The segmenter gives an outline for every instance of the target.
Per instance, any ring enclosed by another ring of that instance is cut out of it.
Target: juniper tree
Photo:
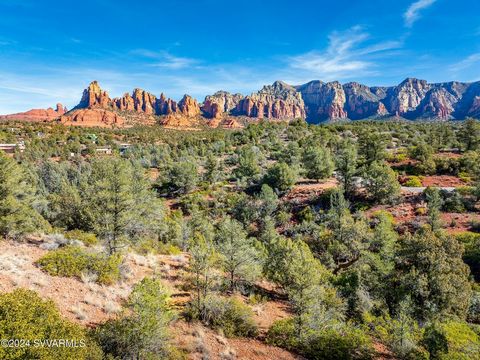
[[[364,185],[370,197],[376,202],[382,204],[394,202],[400,195],[400,190],[401,188],[394,171],[385,163],[372,162],[365,172],[364,177]]]

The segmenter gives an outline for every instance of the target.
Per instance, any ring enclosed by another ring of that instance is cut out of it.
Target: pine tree
[[[134,219],[135,201],[132,190],[132,170],[128,162],[120,159],[107,160],[98,160],[92,166],[92,172],[88,194],[90,198],[90,210],[94,222],[93,227],[98,235],[105,240],[109,254],[113,254],[126,245],[127,240],[126,237],[127,231]]]
[[[429,227],[420,229],[414,236],[407,235],[401,242],[396,254],[396,277],[400,283],[399,290],[401,295],[409,295],[412,300],[415,317],[420,321],[424,321],[449,315],[465,318],[471,294],[471,286],[469,280],[469,268],[462,260],[463,246],[457,240],[440,232],[433,232]]]
[[[227,217],[220,224],[215,235],[215,241],[218,251],[221,255],[221,262],[223,270],[227,273],[229,286],[230,291],[234,291],[240,282],[250,282],[254,280],[260,275],[261,269],[261,250],[255,239],[249,238],[240,223]]]
[[[48,225],[42,217],[32,206],[34,202],[34,186],[32,182],[29,183],[29,179],[27,173],[12,159],[1,153],[0,154],[0,235],[5,237],[9,236],[14,237],[30,232],[39,231],[48,227]]]
[[[335,158],[336,162],[336,167],[338,175],[346,197],[350,196],[354,190],[354,177],[357,173],[357,164],[358,160],[357,151],[355,145],[349,140],[345,140],[340,144],[340,148],[339,148]]]
[[[334,163],[330,152],[327,148],[313,146],[309,148],[304,152],[302,160],[303,164],[303,168],[306,170],[306,174],[307,178],[317,180],[328,178],[332,176],[334,168]]]
[[[433,231],[441,230],[442,224],[440,217],[440,211],[443,203],[439,188],[430,187],[425,190],[426,199],[428,206],[428,223]]]
[[[193,236],[189,242],[189,250],[191,257],[188,270],[192,276],[191,281],[195,294],[195,300],[193,303],[196,307],[196,311],[200,314],[204,313],[204,302],[216,281],[214,274],[214,269],[218,261],[218,255],[214,247],[212,242],[205,238],[202,234],[197,232]]]

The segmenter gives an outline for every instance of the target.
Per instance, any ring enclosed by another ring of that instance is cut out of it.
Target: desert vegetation
[[[0,125],[0,142],[9,143],[25,142],[25,149],[11,154],[0,153],[0,244],[7,255],[0,257],[0,339],[67,338],[85,342],[85,347],[62,348],[60,354],[48,347],[0,348],[0,358],[9,359],[233,359],[238,358],[337,359],[480,359],[480,123],[472,119],[462,122],[421,122],[381,121],[310,125],[301,120],[289,122],[261,121],[238,130],[175,131],[157,127],[118,129],[67,127],[53,124],[6,122]],[[82,291],[77,299],[68,298],[69,310],[61,309],[62,297],[68,295],[60,284],[54,294],[47,282],[61,280]],[[243,353],[248,348],[258,349],[254,355]]]

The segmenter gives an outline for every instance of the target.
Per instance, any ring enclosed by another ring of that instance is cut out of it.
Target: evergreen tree
[[[191,257],[188,269],[191,275],[191,281],[195,294],[195,299],[193,303],[196,307],[196,311],[200,314],[204,313],[204,302],[215,283],[214,268],[218,261],[218,256],[212,242],[207,239],[200,233],[195,233],[189,243],[189,250]]]
[[[357,173],[357,164],[358,160],[356,146],[349,140],[344,140],[340,145],[337,153],[335,158],[336,162],[336,167],[340,182],[343,188],[346,197],[350,196],[354,190],[354,177]]]
[[[407,235],[401,242],[396,254],[396,276],[400,285],[401,294],[411,297],[414,307],[414,313],[417,320],[423,321],[448,315],[452,315],[461,318],[465,318],[471,294],[471,286],[469,280],[469,270],[467,265],[462,261],[463,247],[453,238],[442,233],[434,232],[427,228],[419,230],[414,236]]]
[[[480,145],[480,123],[472,118],[469,118],[463,123],[458,135],[459,139],[462,143],[464,150],[469,151],[474,151],[479,149]]]
[[[296,171],[285,163],[277,163],[269,168],[265,176],[265,182],[273,188],[281,192],[285,192],[293,187],[297,179],[297,175]]]
[[[372,162],[366,171],[364,177],[364,185],[371,198],[376,202],[381,204],[392,203],[399,198],[401,187],[398,181],[395,173],[387,164],[376,162]]]
[[[220,224],[215,235],[215,240],[218,251],[221,255],[221,264],[228,277],[229,289],[233,292],[237,287],[239,282],[250,282],[254,280],[260,275],[261,269],[261,250],[255,239],[247,238],[247,235],[240,223],[227,217]]]
[[[88,194],[90,199],[90,209],[93,220],[93,227],[98,235],[106,242],[108,253],[113,254],[126,245],[127,240],[126,235],[131,224],[135,219],[135,201],[132,190],[132,170],[128,162],[119,159],[107,160],[99,160],[92,164],[92,172]]]
[[[304,152],[302,160],[303,164],[303,168],[306,170],[306,174],[307,178],[317,180],[328,178],[332,176],[334,168],[334,163],[330,152],[328,149],[321,147],[310,147]]]
[[[0,152],[0,235],[4,237],[15,237],[26,233],[38,231],[48,228],[48,225],[42,217],[33,207],[35,191],[33,183],[29,182],[29,178],[26,172],[12,159]]]
[[[443,201],[439,189],[435,187],[430,187],[425,190],[426,198],[428,206],[428,223],[433,231],[441,230],[442,224],[440,217],[440,212],[442,205]]]
[[[133,288],[123,315],[119,318],[107,321],[96,330],[96,335],[105,353],[112,355],[116,358],[133,359],[172,359],[172,348],[169,342],[171,336],[168,325],[173,320],[174,314],[171,309],[169,292],[157,279],[145,278]]]

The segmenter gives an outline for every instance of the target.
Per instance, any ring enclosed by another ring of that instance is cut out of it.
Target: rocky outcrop
[[[137,89],[118,98],[111,99],[107,92],[101,89],[97,81],[93,81],[83,92],[80,102],[70,113],[59,103],[56,109],[35,109],[22,113],[0,116],[0,119],[14,119],[32,121],[51,121],[62,117],[62,122],[70,124],[96,124],[100,126],[129,126],[133,124],[142,124],[147,125],[159,123],[169,126],[190,127],[200,124],[202,117],[209,118],[208,126],[236,127],[245,125],[251,119],[280,119],[289,120],[297,118],[304,118],[313,123],[343,119],[357,120],[393,116],[397,116],[409,119],[464,119],[468,117],[480,117],[480,82],[468,83],[455,82],[433,83],[413,78],[407,78],[398,85],[389,87],[371,87],[354,82],[347,83],[343,85],[336,81],[326,83],[317,80],[301,85],[293,86],[281,81],[277,81],[248,96],[220,91],[205,97],[204,103],[200,105],[193,97],[186,95],[178,102],[166,97],[163,93],[158,97],[142,89]]]
[[[75,126],[96,127],[107,127],[116,126],[120,127],[125,125],[125,120],[115,112],[103,109],[96,108],[90,109],[79,109],[75,111],[69,115],[65,115],[60,117],[60,123],[67,125]]]
[[[432,86],[425,81],[413,78],[408,78],[398,85],[398,86],[390,88],[387,92],[387,97],[385,101],[388,111],[392,114],[402,115],[412,111],[415,111]]]
[[[296,89],[300,92],[305,103],[307,120],[316,123],[327,120],[345,119],[347,118],[347,114],[344,108],[346,100],[345,92],[341,84],[338,81],[326,83],[316,80],[303,85],[297,86]]]
[[[246,97],[239,102],[236,108],[237,114],[255,118],[284,119],[305,118],[305,106],[301,94],[297,92],[294,87],[280,81],[276,81],[271,85],[265,86],[258,92]]]
[[[63,115],[67,110],[62,104],[58,103],[56,106],[55,111],[53,108],[41,109],[32,109],[28,111],[22,113],[18,113],[6,115],[0,115],[0,120],[16,120],[38,122],[51,121],[56,119]]]
[[[83,94],[79,104],[74,109],[81,108],[95,108],[93,107],[102,108],[109,108],[112,104],[111,100],[107,92],[102,90],[99,85],[97,81],[92,81],[87,88],[83,92]]]
[[[411,114],[406,114],[406,117],[413,118],[437,118],[443,120],[453,119],[452,115],[454,111],[454,105],[457,101],[454,95],[450,93],[444,88],[434,88],[429,91],[420,103]]]
[[[188,117],[195,117],[199,115],[201,110],[199,105],[197,101],[190,96],[188,95],[184,95],[182,99],[179,101],[178,106],[178,110],[180,114]]]
[[[154,95],[147,92],[141,89],[136,88],[131,95],[128,93],[124,94],[124,96],[120,98],[116,98],[112,100],[112,105],[113,109],[123,111],[134,111],[143,113],[148,114],[154,114],[155,112],[157,99]],[[106,107],[108,108],[108,104]]]
[[[66,124],[76,125],[85,124],[85,126],[122,126],[136,124],[142,124],[149,125],[156,122],[154,115],[170,117],[161,121],[169,124],[174,123],[183,127],[191,125],[189,118],[197,117],[201,111],[198,102],[186,94],[178,103],[162,94],[158,98],[154,95],[144,90],[137,88],[131,94],[126,93],[121,97],[110,99],[109,94],[101,89],[97,81],[93,81],[83,93],[80,103],[75,107],[73,111],[64,116],[60,121]]]
[[[236,109],[243,97],[241,94],[231,94],[228,92],[223,91],[219,91],[214,94],[206,96],[203,104],[201,108],[204,115],[209,118],[220,119],[224,114],[228,114],[232,112]]]
[[[354,82],[343,85],[343,87],[345,94],[345,101],[344,110],[346,111],[348,118],[354,120],[371,117],[384,116],[388,114],[384,104],[380,101],[380,97],[368,87],[364,85]],[[384,94],[378,92],[380,96]]]

